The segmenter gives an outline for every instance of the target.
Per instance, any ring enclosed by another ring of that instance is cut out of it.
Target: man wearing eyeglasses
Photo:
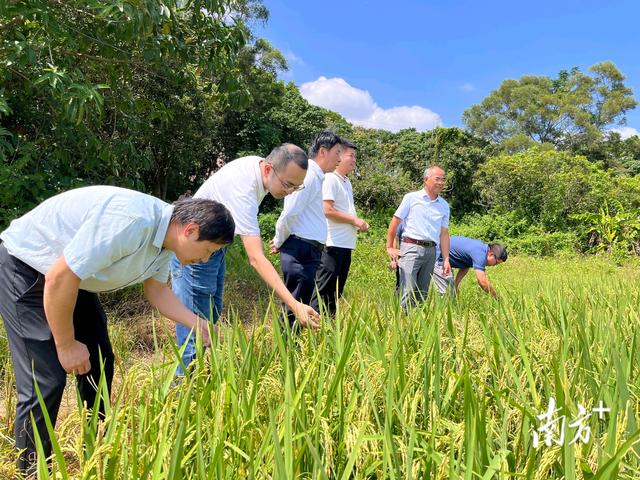
[[[439,245],[443,260],[443,274],[448,275],[451,270],[449,256],[449,223],[450,211],[448,203],[439,195],[446,183],[445,171],[441,167],[433,165],[424,171],[424,189],[406,194],[389,224],[387,238],[387,251],[392,261],[396,262],[399,273],[401,304],[405,308],[422,301],[426,298],[436,259],[436,245]],[[400,249],[394,247],[397,229],[402,221],[405,226]]]
[[[451,236],[450,241],[450,262],[451,268],[459,269],[454,279],[451,271],[448,276],[443,273],[443,263],[441,255],[437,252],[437,260],[434,269],[433,280],[440,294],[445,294],[448,290],[451,295],[456,295],[459,289],[459,285],[470,269],[474,270],[478,284],[487,293],[497,299],[497,292],[489,280],[486,273],[486,267],[494,266],[505,262],[508,257],[507,249],[504,245],[496,243],[486,244],[479,240],[462,236]]]
[[[225,205],[231,213],[235,222],[235,234],[240,236],[251,265],[299,321],[302,326],[317,328],[317,312],[309,306],[302,303],[291,294],[275,269],[264,253],[258,220],[259,205],[268,192],[277,200],[302,189],[310,161],[302,149],[292,144],[284,144],[274,149],[265,159],[257,156],[242,157],[228,163],[210,177],[195,194],[195,198],[213,199]],[[175,259],[171,263],[172,287],[174,292],[188,308],[215,323],[222,311],[225,265],[225,249],[213,254],[208,262],[183,266]],[[179,345],[187,344],[182,357],[184,365],[188,366],[195,356],[195,340],[189,329],[177,325],[176,332]],[[184,373],[181,366],[176,373]]]
[[[271,241],[271,253],[280,252],[281,264],[285,284],[295,299],[305,303],[310,302],[315,288],[315,279],[327,235],[327,227],[322,198],[322,186],[325,173],[334,171],[340,160],[339,156],[342,146],[342,139],[333,132],[324,131],[316,136],[309,150],[309,167],[304,180],[304,189],[285,198],[284,208],[276,224],[275,238]],[[287,318],[290,326],[294,326],[296,313],[287,307]]]

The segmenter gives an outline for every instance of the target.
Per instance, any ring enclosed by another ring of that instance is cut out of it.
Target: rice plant
[[[639,479],[638,370],[640,363],[640,275],[601,260],[567,259],[544,260],[518,257],[491,273],[502,293],[499,301],[492,300],[469,282],[463,285],[461,298],[453,301],[432,295],[424,305],[404,313],[393,296],[392,275],[384,268],[384,257],[364,246],[357,254],[351,279],[335,320],[324,319],[322,331],[293,335],[277,322],[277,305],[272,302],[250,324],[231,310],[223,340],[199,352],[191,374],[180,381],[173,380],[180,353],[161,335],[153,361],[131,358],[120,368],[105,422],[97,422],[86,409],[75,410],[56,425],[56,445],[49,465],[41,460],[39,478],[106,479],[284,479],[419,479],[514,479]],[[564,434],[564,441],[546,443],[540,415],[547,411],[551,397],[557,402],[554,417],[564,416],[567,422],[553,434]],[[590,435],[576,440],[577,428],[569,425],[582,414],[581,405],[588,414],[581,428]],[[609,410],[600,417],[592,412],[600,403]],[[538,446],[534,446],[534,431],[539,434]],[[2,423],[3,435],[11,435]]]

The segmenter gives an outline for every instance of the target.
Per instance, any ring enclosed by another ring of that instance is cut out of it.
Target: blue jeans
[[[225,262],[225,255],[226,247],[215,252],[206,263],[199,263],[183,266],[174,255],[171,262],[172,290],[183,304],[192,311],[202,317],[216,323],[222,311],[222,304],[224,284]],[[185,367],[189,365],[195,357],[195,336],[189,328],[177,323],[176,328],[177,341],[180,347],[187,343],[182,358]],[[180,365],[177,371],[178,376],[185,373]]]

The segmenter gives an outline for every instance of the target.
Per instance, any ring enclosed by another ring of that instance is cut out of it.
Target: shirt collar
[[[317,175],[322,179],[324,179],[324,175],[325,175],[321,168],[314,159],[309,159],[308,162],[309,167],[308,168],[313,171],[315,175]]]
[[[335,176],[343,182],[346,182],[348,179],[348,177],[342,175],[336,171],[335,171],[333,172],[332,172]]]
[[[171,217],[173,212],[174,206],[168,204],[163,207],[162,214],[156,233],[153,243],[158,249],[162,249],[164,241],[169,225]]]
[[[431,199],[431,198],[428,194],[424,188],[420,190],[422,194],[423,197],[427,199],[427,201],[432,202],[440,202],[441,198],[441,196],[439,195],[435,198],[437,199]]]

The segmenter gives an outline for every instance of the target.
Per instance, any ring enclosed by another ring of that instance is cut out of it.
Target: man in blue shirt
[[[454,281],[453,274],[445,275],[442,266],[442,257],[438,251],[438,259],[434,268],[433,279],[440,294],[444,294],[449,288],[451,294],[457,294],[460,283],[470,269],[474,269],[478,283],[483,290],[494,297],[498,295],[489,280],[485,271],[487,266],[493,266],[505,262],[508,256],[506,247],[501,244],[486,244],[478,240],[462,236],[450,236],[450,251],[449,256],[451,269],[459,269]]]
[[[51,443],[34,386],[34,380],[39,388],[48,413],[54,425],[66,383],[67,374],[76,375],[80,398],[91,409],[95,404],[101,373],[110,392],[114,361],[106,321],[97,293],[112,291],[140,282],[144,283],[144,294],[151,304],[169,319],[201,332],[205,346],[209,341],[206,323],[184,306],[167,285],[170,259],[174,253],[182,264],[204,261],[233,240],[235,224],[230,213],[221,203],[203,199],[186,199],[170,205],[154,197],[130,190],[108,186],[93,186],[68,191],[50,198],[12,223],[0,236],[0,314],[3,318],[12,358],[18,395],[15,424],[16,447],[19,452],[18,467],[30,474],[36,466],[36,451],[33,418],[46,458],[51,453]],[[104,414],[104,403],[98,399],[100,416]]]

